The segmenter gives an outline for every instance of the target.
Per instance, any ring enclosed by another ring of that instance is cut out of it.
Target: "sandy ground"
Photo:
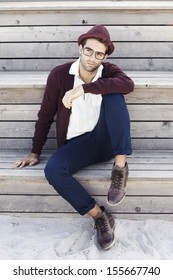
[[[54,260],[58,259],[65,260],[69,259],[98,260],[124,260],[122,259],[131,260],[135,259],[142,260],[173,260],[173,221],[153,220],[138,221],[118,219],[116,221],[116,227],[115,231],[116,241],[113,247],[109,250],[105,251],[101,249],[97,243],[96,234],[92,219],[83,217],[75,218],[33,218],[5,216],[1,215],[0,220],[1,227],[0,234],[0,260]]]

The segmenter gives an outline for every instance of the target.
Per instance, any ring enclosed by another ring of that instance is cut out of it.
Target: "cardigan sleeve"
[[[95,94],[102,94],[120,93],[125,94],[129,93],[134,90],[134,83],[131,78],[126,75],[120,68],[113,64],[109,63],[104,63],[103,66],[104,66],[101,78],[94,82],[83,84],[83,88],[85,93],[89,92]]]
[[[35,126],[35,131],[33,139],[32,138],[33,142],[32,152],[34,153],[41,154],[42,149],[47,139],[47,136],[49,132],[51,125],[54,121],[54,117],[57,111],[58,99],[58,87],[56,69],[51,71],[48,77],[46,86],[45,91],[40,109],[38,113],[38,119]]]

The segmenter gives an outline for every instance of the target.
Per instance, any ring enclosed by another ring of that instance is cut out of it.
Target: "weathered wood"
[[[132,121],[136,120],[137,121],[141,120],[150,121],[171,121],[173,117],[173,110],[172,105],[164,105],[166,104],[158,105],[159,104],[151,105],[138,104],[136,105],[128,105],[130,116]]]
[[[137,149],[135,150],[142,149],[148,149],[152,150],[154,149],[159,150],[159,149],[172,150],[172,139],[154,138],[149,138],[143,137],[145,138],[132,138],[132,145],[133,149]],[[50,149],[50,146],[49,147]]]
[[[128,184],[128,195],[173,195],[172,173],[173,167],[173,155],[170,151],[136,151],[130,156],[128,156],[129,169],[130,169]],[[56,193],[45,180],[43,170],[47,161],[51,154],[51,152],[42,152],[41,161],[38,165],[20,170],[20,169],[11,168],[16,160],[25,156],[29,151],[15,151],[13,152],[9,153],[0,151],[0,177],[1,181],[0,190],[0,194],[21,194],[26,195],[30,194],[35,195],[56,195]],[[87,189],[92,195],[106,195],[108,189],[110,184],[110,176],[113,162],[112,160],[103,163],[92,165],[78,172],[74,175]],[[15,181],[15,185],[11,182]]]
[[[173,106],[168,104],[161,104],[163,105],[157,104],[155,105],[151,104],[147,105],[141,104],[133,105],[129,104],[128,107],[132,122],[133,121],[165,121],[172,121],[173,119]],[[5,105],[1,104],[0,107],[0,113],[1,121],[10,121],[14,120],[29,121],[33,121],[37,120],[37,114],[40,108],[40,105],[34,105],[30,106],[26,105]]]
[[[142,150],[134,151],[132,155],[129,156],[129,158],[132,158],[138,160],[147,160],[146,164],[148,161],[153,163],[158,161],[159,157],[162,160],[166,159],[169,163],[173,158],[173,150],[167,151],[165,149],[157,150],[151,150],[153,151],[148,150],[140,149]],[[26,153],[28,151],[28,152],[31,150],[27,149],[29,150],[24,150],[18,151],[19,150],[14,150],[12,154],[6,152],[9,150],[5,151],[1,151],[0,149],[0,162],[1,162],[6,159],[4,158],[9,158],[11,159],[18,154],[22,155]],[[50,155],[50,151],[47,150],[42,153],[42,157],[45,159],[47,159]],[[109,160],[111,161],[104,162],[104,164],[109,164],[113,161]],[[29,167],[32,168],[36,168],[34,167]],[[100,167],[100,164],[99,165]]]
[[[146,136],[152,138],[173,138],[173,122],[169,121],[155,122],[150,121],[146,122],[139,121],[137,122],[131,122],[131,135],[133,138],[138,137],[143,137],[145,138]],[[19,138],[29,138],[33,135],[35,127],[35,122],[24,122],[20,121],[22,122],[0,122],[0,133],[1,137],[6,138],[6,137]],[[55,124],[55,122],[52,126],[48,135],[48,138],[56,137]]]
[[[16,72],[1,72],[0,86],[1,90],[4,89],[19,89],[19,90],[24,88],[27,89],[32,89],[34,90],[38,88],[44,89],[49,72],[47,71],[28,71],[22,72],[18,71]],[[161,88],[163,89],[168,88],[172,88],[173,84],[173,73],[168,71],[149,71],[151,72],[145,71],[126,71],[127,74],[134,80],[135,84],[135,89],[147,88],[147,90],[151,88]]]
[[[1,121],[6,120],[20,120],[35,121],[37,118],[37,114],[40,107],[40,105],[34,105],[30,106],[26,105],[0,105],[0,111]]]
[[[0,59],[0,70],[3,71],[49,71],[56,66],[64,63],[69,62],[75,60],[72,58],[35,58],[29,59],[31,58],[15,59],[12,58],[8,59]],[[125,70],[130,70],[134,69],[137,71],[173,71],[173,60],[170,58],[154,58],[156,57],[148,58],[137,58],[137,64],[136,62],[136,58],[122,58],[124,57],[118,58],[111,58],[107,59],[109,61],[113,63],[118,65],[121,68]]]
[[[157,95],[161,96],[166,94],[168,99],[172,94],[173,80],[173,76],[172,72],[164,71],[155,71],[151,72],[145,71],[125,71],[134,81],[135,85],[135,92],[125,97],[130,98],[136,91],[136,97],[140,95],[140,99],[143,100],[143,93],[148,94],[148,99],[152,93],[155,97],[157,101]],[[21,94],[21,98],[24,91],[26,96],[28,90],[28,97],[32,103],[32,96],[30,96],[31,90],[35,93],[38,89],[42,90],[42,94],[43,93],[45,86],[47,78],[49,72],[45,71],[29,72],[1,72],[0,87],[0,94],[5,96],[6,93],[15,94]],[[15,95],[12,99],[11,103],[13,103],[13,98],[15,101]],[[158,95],[154,94],[156,89],[157,94]],[[138,99],[137,103],[141,103]],[[22,98],[20,103],[23,103]],[[144,101],[148,103],[146,99]],[[41,97],[40,100],[41,103]],[[4,103],[4,101],[1,102]]]
[[[172,139],[154,138],[148,138],[144,137],[146,138],[132,138],[132,146],[134,150],[143,149],[147,149],[154,150],[152,149],[160,150],[158,149],[172,150]],[[1,139],[0,137],[0,149],[3,150],[14,150],[16,149],[20,151],[22,149],[26,150],[31,149],[32,145],[32,139],[30,138],[24,138],[26,139],[18,138],[5,138]],[[48,139],[43,149],[53,150],[57,148],[56,140],[54,139]]]
[[[39,180],[43,181],[44,174],[43,170],[33,169],[27,168],[29,169],[21,169],[23,170],[11,168],[10,171],[5,169],[1,169],[0,171],[0,175],[2,180],[10,180],[15,178],[17,180],[23,180],[26,182],[32,182],[32,180]],[[147,179],[148,180],[153,180],[156,178],[160,180],[161,181],[172,180],[173,178],[173,174],[172,170],[147,170],[147,165],[145,170],[138,169],[130,171],[130,175],[129,178],[132,178],[136,180],[142,181]],[[87,173],[85,169],[83,169],[79,171],[81,172],[76,172],[75,176],[78,180],[82,180],[89,181],[87,180],[96,181],[101,181],[110,180],[110,170],[105,169],[103,173],[103,170],[96,169],[92,169],[88,172]]]
[[[0,25],[1,42],[18,42],[22,44],[24,42],[48,42],[46,41],[53,42],[77,42],[79,35],[88,31],[89,27],[80,25],[78,26],[22,26],[12,27],[14,28],[8,27],[1,27]],[[125,41],[132,42],[142,42],[173,41],[173,31],[172,26],[114,26],[109,26],[109,30],[112,41],[127,42]]]
[[[32,2],[32,4],[29,2],[14,2],[16,3],[8,2],[4,3],[4,2],[1,3],[0,10],[5,11],[20,10],[25,11],[29,11],[40,10],[38,11],[47,10],[61,10],[59,11],[66,10],[78,10],[82,9],[86,11],[89,10],[104,10],[108,9],[109,10],[113,9],[114,10],[119,9],[124,10],[132,10],[130,9],[137,10],[141,10],[146,9],[153,10],[157,9],[162,10],[169,10],[173,8],[171,1],[153,1],[155,2],[149,1],[145,2],[145,1],[140,2],[132,1],[133,2],[125,1],[119,1],[115,3],[114,1],[102,1],[100,6],[98,8],[98,1],[93,1],[88,3],[88,1],[61,1],[55,2],[57,1],[52,1],[46,2],[40,1],[38,2]]]
[[[22,195],[18,196],[4,195],[0,195],[0,212],[4,213],[13,212],[37,212],[35,213],[44,212],[49,213],[53,212],[54,213],[75,212],[73,208],[65,201],[63,201],[61,197],[57,196],[26,196]],[[161,200],[160,197],[152,197],[152,199],[148,199],[148,197],[135,196],[135,197],[126,196],[126,199],[121,203],[115,207],[107,206],[110,211],[114,213],[148,213],[173,214],[173,210],[172,197],[164,196],[163,195]],[[97,200],[100,205],[106,205],[105,197],[97,196]]]
[[[127,103],[140,104],[148,104],[148,103],[152,104],[156,104],[160,103],[161,104],[165,104],[165,103],[169,104],[173,103],[173,90],[170,88],[166,88],[166,85],[165,88],[147,88],[149,87],[141,88],[136,88],[134,92],[129,94],[125,96],[126,100]],[[144,75],[143,75],[144,81],[145,79]]]
[[[52,42],[48,43],[48,42],[42,43],[44,42],[36,43],[29,42],[27,43],[25,42],[21,44],[15,43],[1,43],[0,48],[0,58],[36,58],[34,57],[41,58],[64,58],[66,57],[76,59],[78,56],[78,48],[76,43],[66,42],[65,44],[60,42]],[[173,56],[173,42],[143,42],[139,43],[135,42],[116,42],[116,51],[111,55],[112,57],[127,58],[137,57],[142,58],[162,58],[164,55],[164,58],[169,58]],[[142,47],[142,52],[140,51]]]
[[[170,88],[149,88],[144,86],[144,88],[138,88],[137,84],[134,92],[129,94],[125,96],[127,103],[140,104],[144,103],[147,104],[147,103],[154,104],[160,103],[161,104],[168,104],[173,103],[173,90]],[[24,104],[40,104],[42,100],[44,92],[44,85],[43,88],[27,88],[27,85],[26,88],[18,88],[14,89],[10,88],[0,88],[0,104],[13,104],[17,103]],[[10,84],[9,82],[9,87],[13,87]],[[24,77],[22,74],[20,78]],[[146,75],[144,73],[143,75],[144,77]],[[46,78],[45,76],[45,80],[46,82]],[[8,86],[6,83],[6,87]]]
[[[139,214],[137,213],[112,213],[113,216],[118,219],[122,219],[139,220],[153,219],[168,220],[172,221],[173,217],[173,214],[169,213],[165,214],[155,213],[144,213]],[[12,212],[11,211],[10,216],[16,217],[31,218],[62,218],[62,213],[22,213],[24,212],[20,213]],[[69,218],[76,219],[79,217],[80,217],[78,213],[66,212],[68,213],[63,213],[63,218]],[[9,215],[9,213],[1,213],[1,215]],[[88,218],[90,218],[87,214],[84,219]]]
[[[173,206],[172,202],[173,194],[173,151],[167,151],[163,150],[157,151],[136,151],[130,156],[128,156],[129,170],[128,190],[127,195],[121,204],[115,207],[107,206],[106,200],[106,196],[110,183],[110,177],[113,160],[93,165],[76,172],[73,176],[80,181],[90,194],[95,198],[97,202],[108,207],[114,214],[124,218],[129,216],[133,219],[141,219],[155,217],[164,217],[164,219],[173,219]],[[51,153],[47,151],[43,152],[40,164],[22,169],[18,169],[12,168],[13,163],[20,157],[22,157],[30,151],[16,151],[9,153],[0,151],[0,213],[4,213],[28,215],[36,213],[42,216],[46,215],[71,214],[75,213],[74,209],[64,200],[62,199],[48,183],[44,177],[43,169]]]
[[[57,48],[56,43],[61,41],[66,42],[76,42],[79,32],[88,28],[96,23],[105,24],[110,28],[111,35],[117,46],[116,53],[112,58],[117,57],[120,61],[120,67],[125,69],[148,70],[172,70],[173,66],[170,57],[172,57],[172,47],[171,43],[172,34],[171,30],[172,20],[171,14],[172,4],[164,1],[151,3],[147,2],[138,6],[137,3],[130,2],[130,3],[123,2],[102,1],[104,9],[95,4],[99,1],[93,1],[89,4],[81,2],[78,7],[76,1],[70,1],[70,6],[59,1],[56,4],[51,2],[47,5],[43,4],[41,9],[39,8],[40,4],[36,5],[18,5],[9,4],[13,8],[9,11],[8,4],[1,7],[3,12],[1,15],[1,29],[3,45],[1,53],[1,59],[0,69],[5,70],[26,70],[37,70],[42,69],[49,70],[56,65],[54,61],[57,59],[67,58],[64,54],[55,52]],[[122,42],[124,47],[124,52],[118,51],[120,45],[120,51]],[[143,56],[141,56],[141,49],[140,42],[143,43]],[[76,58],[76,54],[74,50],[70,59]],[[160,46],[165,47],[161,55],[160,51]],[[50,53],[52,52],[51,56],[47,56],[47,47]],[[10,52],[10,48],[14,49],[16,54]],[[36,42],[32,46],[27,44],[34,41]],[[23,40],[29,42],[23,46]],[[2,50],[7,50],[7,53],[2,54]],[[24,54],[21,59],[19,54]],[[49,40],[47,45],[44,41]],[[27,52],[22,52],[24,48]],[[165,52],[167,55],[162,56]],[[64,29],[64,33],[60,32]],[[147,43],[148,39],[151,43]],[[153,53],[149,52],[153,49]],[[29,60],[33,57],[33,61]],[[139,62],[137,64],[136,57]],[[62,23],[62,18],[65,19]],[[3,22],[6,18],[6,23]],[[11,25],[9,20],[12,20]],[[13,43],[9,44],[10,40]],[[128,42],[133,42],[133,45]],[[40,52],[36,49],[39,48]]]
[[[132,154],[132,155],[127,156],[128,160],[128,162],[131,166],[132,171],[133,170],[140,170],[144,169],[153,170],[159,170],[163,167],[163,170],[172,170],[173,166],[172,164],[173,162],[173,153],[170,149],[170,151],[162,150],[152,150],[154,151],[146,150],[134,150]],[[1,169],[11,169],[14,162],[17,157],[23,157],[30,153],[30,150],[23,150],[19,151],[15,150],[10,153],[6,150],[2,151],[0,151],[0,161]],[[42,153],[41,158],[41,162],[38,164],[31,167],[27,167],[24,169],[35,170],[42,170],[44,167],[48,159],[54,151],[49,151],[47,150]],[[86,167],[85,170],[111,170],[112,168],[113,163],[113,159],[108,161],[99,163],[99,166],[98,164],[94,164],[91,166]],[[3,164],[7,164],[5,168],[3,168]],[[18,169],[13,169],[17,172],[19,172]]]
[[[17,103],[24,104],[31,104],[36,103],[40,104],[42,100],[44,91],[44,89],[40,88],[19,88],[15,89],[10,86],[10,83],[9,86],[11,88],[0,88],[0,104],[2,103],[9,104],[13,104]]]
[[[0,194],[22,195],[20,194],[27,195],[57,195],[54,189],[43,179],[41,183],[36,181],[31,183],[22,181],[17,181],[14,186],[13,181],[8,181],[2,180],[0,187]],[[165,196],[165,188],[166,190],[166,195],[173,195],[173,186],[172,181],[162,181],[156,180],[152,181],[148,180],[139,182],[140,181],[131,180],[129,179],[127,183],[127,189],[128,187],[127,193],[132,196],[137,195],[143,196],[145,193],[149,196]],[[82,184],[87,190],[91,195],[107,195],[108,190],[110,185],[110,181],[100,181],[102,182],[94,181],[85,181],[79,180]],[[131,165],[128,166],[131,168]]]
[[[129,72],[126,74],[130,75],[135,82],[136,86],[134,93],[127,95],[126,96],[131,119],[131,128],[132,144],[135,149],[145,148],[148,149],[159,149],[164,147],[166,149],[172,149],[172,126],[173,112],[172,108],[173,98],[173,84],[172,73],[168,72]],[[42,98],[48,73],[46,72],[39,72],[35,73],[28,72],[24,73],[2,73],[0,83],[0,98],[0,109],[1,121],[0,125],[1,131],[1,136],[0,143],[1,149],[30,149],[31,147],[35,123]],[[47,149],[56,149],[55,131],[55,127],[53,126],[48,137],[45,147]]]
[[[125,25],[134,24],[149,24],[155,24],[160,25],[161,21],[164,24],[172,24],[172,9],[164,11],[158,9],[158,10],[118,10],[114,11],[112,10],[99,11],[99,16],[97,12],[91,10],[88,14],[84,11],[63,11],[63,13],[58,11],[45,11],[41,13],[37,11],[28,11],[24,13],[20,11],[12,13],[13,12],[4,12],[0,11],[1,25],[7,26],[12,25],[18,26],[21,25],[33,26],[34,25],[65,25],[69,24],[74,25],[82,24],[83,26],[87,25],[104,24],[102,25],[110,24],[108,25],[117,24],[127,24]]]
[[[35,129],[35,122],[24,122],[20,121],[22,122],[0,122],[0,136],[6,138],[4,137],[21,138],[28,138],[32,137],[33,134]],[[55,126],[55,124],[53,124],[50,131],[48,135],[48,137],[56,137]]]
[[[135,2],[127,1],[102,1],[101,5],[96,1],[68,1],[28,3],[24,1],[20,3],[3,3],[0,7],[0,32],[1,36],[0,53],[0,69],[4,71],[0,76],[0,195],[0,212],[27,215],[35,214],[42,215],[61,215],[65,213],[69,215],[75,215],[75,212],[70,205],[62,199],[48,183],[44,177],[44,167],[50,155],[56,147],[55,132],[55,125],[53,124],[44,149],[52,149],[48,152],[44,150],[40,164],[30,168],[16,169],[12,167],[15,161],[30,152],[35,123],[42,98],[48,73],[54,66],[78,58],[78,48],[76,42],[79,35],[87,30],[94,24],[104,24],[108,27],[116,47],[115,52],[108,60],[127,70],[163,70],[167,72],[131,72],[127,73],[135,80],[136,87],[134,92],[126,96],[131,119],[132,145],[134,149],[151,149],[147,151],[134,151],[133,155],[128,157],[129,169],[128,191],[125,200],[117,207],[110,207],[111,212],[118,217],[130,217],[137,219],[155,217],[173,219],[173,161],[172,142],[173,134],[172,130],[173,112],[173,74],[167,71],[173,70],[173,44],[172,19],[173,3],[165,1],[148,2],[142,1]],[[81,170],[74,175],[100,204],[106,204],[106,196],[110,183],[110,177],[112,166],[112,161],[94,165]],[[5,73],[5,70],[21,70],[22,72]],[[37,72],[27,72],[23,73],[23,70],[37,70]],[[47,70],[40,73],[38,70]]]
[[[0,138],[0,150],[22,150],[22,149],[26,150],[31,149],[32,145],[32,136],[29,138],[23,138],[25,139],[19,138]],[[49,138],[46,142],[44,149],[53,150],[57,148],[57,144],[55,139],[51,139]],[[165,147],[169,147],[168,142],[166,146],[165,144]],[[161,145],[163,145],[162,143]]]

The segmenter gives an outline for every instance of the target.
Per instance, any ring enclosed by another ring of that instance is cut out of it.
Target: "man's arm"
[[[105,71],[103,71],[103,78],[97,80],[97,81],[80,85],[66,92],[62,100],[63,103],[66,108],[71,109],[73,100],[88,92],[95,94],[104,94],[119,93],[126,94],[134,90],[134,82],[119,68],[115,65],[106,62],[105,67]]]
[[[54,119],[55,113],[56,115],[58,100],[58,96],[57,91],[58,93],[57,84],[57,76],[54,70],[49,74],[45,91],[40,110],[39,109],[38,115],[38,119],[35,126],[35,131],[33,139],[33,146],[30,154],[25,157],[21,159],[16,161],[14,167],[18,167],[21,168],[27,165],[32,166],[38,163],[42,149],[47,139],[47,136],[51,125]]]
[[[33,142],[32,153],[40,155],[43,147],[47,139],[47,136],[49,132],[51,125],[54,121],[54,117],[57,111],[58,101],[58,91],[59,93],[58,86],[58,76],[55,69],[53,69],[49,75],[47,81],[46,87],[42,102],[41,107],[38,113],[38,119],[35,126],[35,131],[33,139],[32,138]]]
[[[85,93],[84,92],[82,85],[81,85],[79,86],[78,86],[66,92],[62,100],[63,105],[67,108],[70,109],[72,106],[73,99],[74,100],[76,99]]]
[[[32,166],[38,163],[39,161],[39,157],[41,157],[37,154],[31,153],[31,154],[19,160],[17,160],[14,166],[14,167],[18,168],[22,168],[27,165]]]
[[[103,94],[119,93],[126,94],[132,92],[134,89],[134,83],[131,78],[126,75],[120,68],[113,64],[107,62],[103,64],[104,66],[102,74],[102,78],[98,79],[97,81],[85,84],[83,84],[83,88],[85,93],[90,92],[94,94]]]

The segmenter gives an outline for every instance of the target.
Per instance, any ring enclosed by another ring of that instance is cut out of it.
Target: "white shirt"
[[[93,130],[99,118],[101,102],[102,100],[102,96],[97,94],[85,93],[85,99],[81,96],[73,101],[72,105],[72,109],[67,133],[67,139],[71,139],[72,138]],[[79,68],[80,58],[72,64],[69,71],[69,74],[74,75],[75,75],[73,88],[80,85],[84,84],[84,83],[79,76]],[[102,74],[103,65],[100,65],[97,72],[95,77],[93,78],[92,82],[96,81]]]

